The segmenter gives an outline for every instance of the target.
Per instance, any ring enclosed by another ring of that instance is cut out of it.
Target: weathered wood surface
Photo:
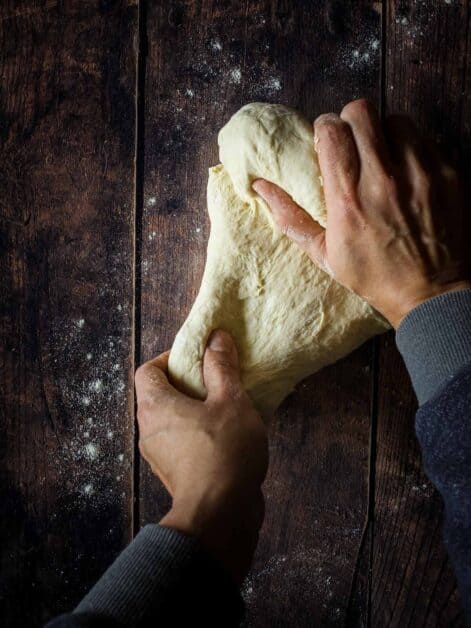
[[[370,2],[357,2],[346,8],[344,3],[234,2],[156,2],[148,5],[147,26],[148,55],[146,64],[144,202],[142,242],[142,359],[148,358],[170,347],[174,336],[190,308],[197,291],[204,264],[206,238],[209,230],[205,198],[208,166],[217,163],[217,131],[240,106],[254,100],[281,102],[298,108],[312,118],[325,110],[338,110],[344,102],[364,94],[379,102],[381,17],[378,7]],[[366,590],[359,587],[351,594],[355,569],[367,520],[368,494],[369,420],[371,400],[371,345],[366,346],[346,360],[304,383],[286,404],[270,425],[271,470],[266,484],[267,516],[253,568],[244,589],[250,626],[344,625],[351,596],[352,612],[363,618],[367,604]],[[142,523],[157,520],[169,502],[144,466],[140,493]]]
[[[0,5],[0,119],[1,149],[0,186],[1,428],[1,598],[0,623],[4,626],[38,626],[55,614],[71,608],[131,538],[133,431],[132,370],[134,194],[133,190],[137,5],[134,1],[99,2],[8,0]]]
[[[360,96],[367,96],[386,111],[407,111],[417,118],[420,126],[461,155],[469,156],[469,106],[466,94],[469,17],[467,0],[355,2],[329,1],[141,0],[140,95],[136,104],[138,0],[97,2],[10,0],[0,6],[0,139],[1,387],[2,429],[0,615],[6,626],[36,625],[73,605],[141,524],[158,520],[170,502],[145,465],[134,460],[132,370],[135,363],[169,348],[197,293],[204,263],[208,226],[205,197],[208,166],[217,163],[217,131],[242,104],[256,100],[287,103],[312,117]],[[254,565],[243,591],[248,605],[247,626],[462,626],[458,597],[441,541],[441,505],[422,473],[413,431],[414,397],[391,334],[304,382],[271,421],[271,466],[266,485],[267,513]],[[136,154],[135,119],[139,117]]]
[[[442,512],[440,499],[424,475],[414,431],[414,418],[416,402],[405,370],[391,334],[381,340],[378,370],[378,391],[375,494],[371,605],[371,621],[373,626],[451,626],[464,625],[457,593],[442,541],[441,526]],[[464,148],[462,108],[465,102],[468,3],[464,1],[428,3],[389,1],[385,18],[385,40],[384,107],[386,113],[405,112],[413,116],[422,131],[448,149],[447,153],[456,159],[460,158],[460,148]]]

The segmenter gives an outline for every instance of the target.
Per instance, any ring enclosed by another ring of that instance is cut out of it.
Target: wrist
[[[394,329],[397,329],[406,316],[417,307],[427,301],[437,296],[451,292],[463,290],[471,288],[471,282],[467,280],[462,280],[443,285],[434,285],[428,286],[418,291],[412,296],[401,302],[400,306],[393,308],[389,311],[381,312],[390,323]]]
[[[258,538],[258,532],[263,519],[263,497],[259,489],[252,498],[238,498],[234,495],[219,499],[215,501],[207,498],[199,500],[175,498],[171,509],[159,523],[165,527],[170,527],[186,535],[196,538],[206,550],[223,564],[236,582],[240,583],[247,573]]]

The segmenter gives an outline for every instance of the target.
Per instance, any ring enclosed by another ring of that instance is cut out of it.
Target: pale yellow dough
[[[280,105],[254,103],[245,106],[232,117],[219,133],[220,165],[210,169],[207,195],[211,229],[208,245],[206,266],[199,293],[187,319],[176,336],[169,362],[170,377],[183,391],[203,399],[206,393],[202,376],[202,359],[208,336],[213,329],[222,328],[230,332],[235,339],[240,356],[243,384],[263,416],[273,412],[301,379],[346,355],[370,337],[388,328],[386,322],[363,300],[343,287],[313,264],[306,254],[277,229],[265,204],[251,189],[251,182],[257,178],[264,178],[281,186],[314,218],[325,227],[326,211],[311,124],[295,111]]]

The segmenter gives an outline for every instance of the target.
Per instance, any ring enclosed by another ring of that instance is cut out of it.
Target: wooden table
[[[139,457],[136,444],[133,374],[136,365],[169,347],[196,294],[203,268],[209,227],[205,206],[207,167],[218,162],[216,132],[243,103],[256,100],[287,103],[311,116],[340,108],[349,100],[365,95],[378,105],[383,115],[393,111],[411,112],[422,129],[448,147],[455,159],[469,157],[469,57],[469,9],[467,0],[388,1],[190,0],[3,0],[0,10],[1,57],[0,128],[2,158],[0,173],[2,466],[1,497],[1,617],[4,626],[34,626],[72,607],[143,524],[158,521],[170,502]],[[440,501],[423,473],[413,430],[415,399],[390,333],[301,384],[270,424],[271,467],[266,484],[267,515],[253,567],[244,589],[250,627],[361,626],[463,626],[458,596],[442,543]]]

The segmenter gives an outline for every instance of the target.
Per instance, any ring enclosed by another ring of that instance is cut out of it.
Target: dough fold
[[[317,157],[314,150],[312,126],[298,113],[284,106],[253,102],[239,110],[218,134],[221,164],[210,168],[207,195],[211,229],[208,245],[206,265],[199,293],[187,319],[176,336],[169,360],[169,371],[172,381],[181,389],[195,397],[204,398],[206,393],[202,376],[202,358],[209,334],[216,328],[222,328],[233,334],[239,353],[243,385],[262,414],[270,415],[301,379],[346,355],[369,338],[389,328],[385,320],[362,299],[343,287],[312,263],[308,256],[278,230],[264,201],[253,192],[250,184],[257,178],[265,178],[283,187],[299,205],[325,227],[326,213]]]

